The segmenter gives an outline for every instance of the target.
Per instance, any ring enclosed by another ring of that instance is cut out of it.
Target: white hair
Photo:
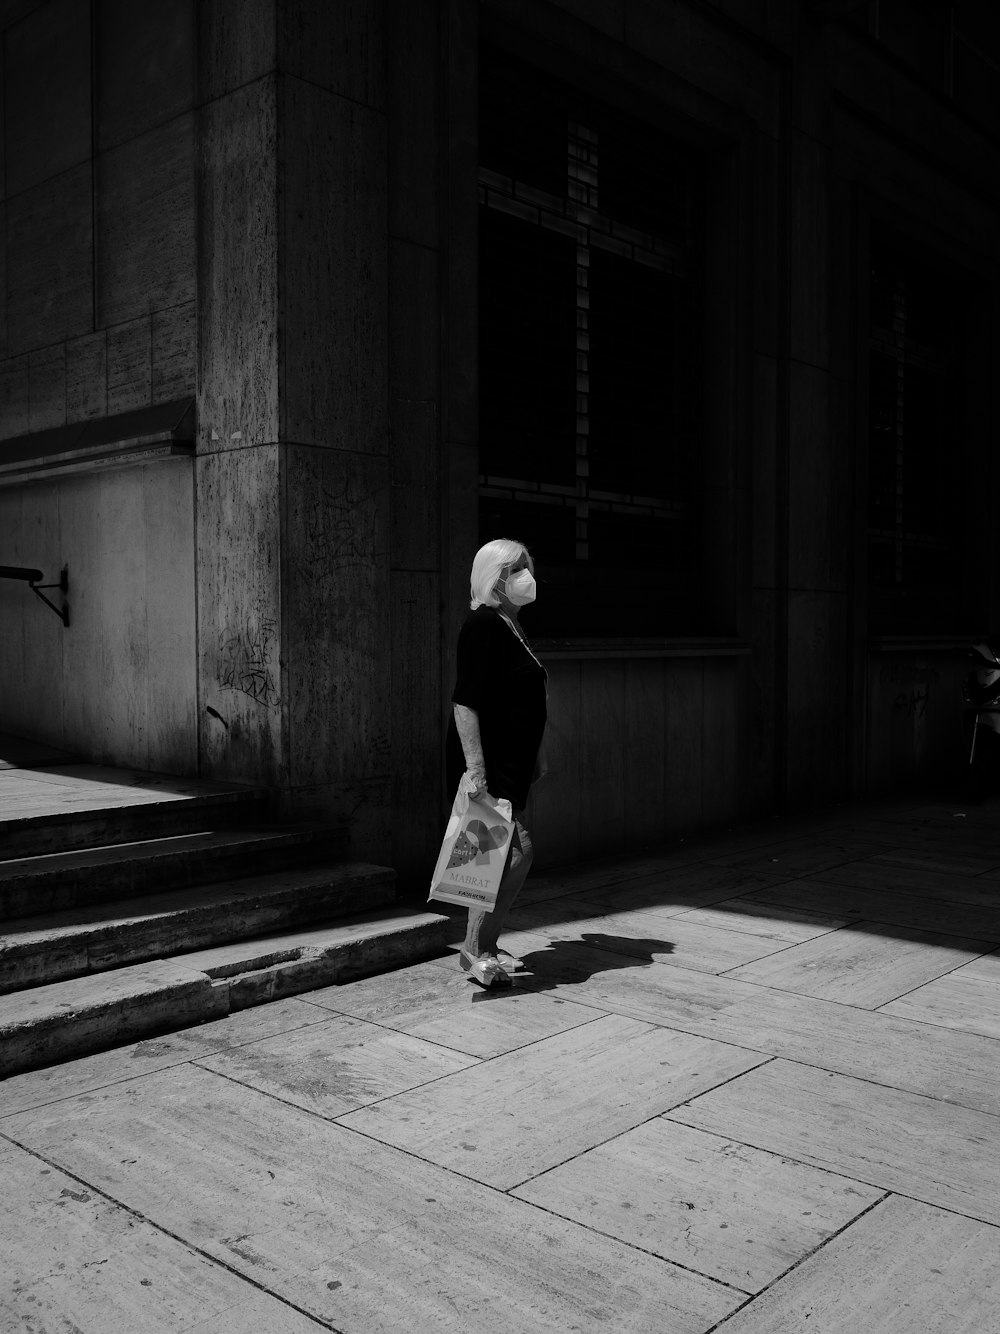
[[[475,610],[482,605],[493,607],[499,606],[494,590],[504,568],[515,564],[523,558],[527,560],[529,568],[533,571],[533,561],[526,547],[520,542],[510,539],[495,539],[482,546],[477,552],[472,563],[470,583],[471,598],[470,607]]]

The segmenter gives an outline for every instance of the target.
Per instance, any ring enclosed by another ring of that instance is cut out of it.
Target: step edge
[[[167,898],[208,896],[204,902],[182,905],[175,910],[123,913],[118,921],[109,921],[107,917],[93,923],[79,923],[80,934],[87,935],[104,930],[116,930],[133,923],[169,919],[173,916],[202,907],[206,909],[239,903],[254,897],[280,897],[307,889],[322,889],[326,883],[337,888],[353,884],[393,883],[397,874],[393,869],[347,862],[326,865],[294,867],[245,877],[235,877],[174,890],[165,890],[124,899],[110,900],[93,906],[94,912],[152,904]],[[21,935],[32,935],[32,923],[69,916],[76,910],[67,909],[57,912],[12,918],[6,922],[0,921],[0,942]],[[280,877],[292,877],[296,883],[278,885],[268,884]],[[73,924],[67,922],[62,940],[72,938]],[[35,929],[36,939],[47,939],[46,931]],[[11,932],[4,928],[15,924],[18,930]],[[0,958],[6,948],[0,943]],[[51,930],[58,931],[63,928],[56,924]]]
[[[261,845],[278,847],[345,838],[350,833],[347,826],[305,826],[235,828],[228,830],[200,830],[151,838],[96,845],[90,848],[46,852],[14,858],[0,858],[0,888],[15,881],[77,868],[73,859],[79,859],[79,869],[102,865],[94,855],[106,852],[122,852],[122,856],[109,859],[109,864],[116,866],[147,863],[163,858],[190,856],[197,852],[209,856],[221,856],[230,851],[250,851]],[[161,845],[207,837],[226,839],[218,847],[198,848],[193,846],[170,848]],[[32,864],[49,861],[54,863],[50,868]],[[11,868],[23,866],[26,870],[14,872]],[[129,849],[136,849],[130,857]]]
[[[335,977],[316,982],[317,967],[325,960],[311,959],[297,977],[280,977],[281,962],[255,975],[212,980],[206,972],[181,967],[182,976],[160,988],[145,990],[138,998],[122,993],[67,1013],[66,1005],[8,1027],[0,1014],[0,1078],[60,1063],[158,1034],[178,1031],[280,998],[337,983]],[[435,913],[422,913],[408,929],[380,937],[383,942],[392,941],[403,947],[398,954],[369,969],[363,960],[351,964],[350,953],[359,941],[343,942],[335,953],[343,956],[345,982],[435,956],[435,951],[445,952],[443,937],[448,918]],[[46,1051],[31,1051],[31,1038],[59,1034],[59,1021],[72,1020]],[[117,1009],[120,1022],[113,1034],[95,1034],[92,1027],[104,1016],[113,1021]],[[173,999],[185,1010],[182,1014],[176,1004],[170,1012],[182,1022],[170,1022],[155,1008]],[[169,957],[116,971],[119,979],[124,972],[148,970],[151,964],[174,962]],[[329,957],[330,974],[336,974],[337,957]]]
[[[52,811],[36,815],[7,817],[0,820],[0,847],[5,834],[20,833],[33,828],[58,827],[79,821],[113,817],[117,814],[172,810],[188,811],[215,806],[257,805],[270,799],[270,791],[265,788],[181,796],[167,797],[131,804],[125,803],[112,806],[83,806],[73,810]]]

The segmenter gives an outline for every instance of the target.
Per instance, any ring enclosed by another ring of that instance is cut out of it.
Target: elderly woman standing
[[[472,980],[485,987],[510,985],[509,973],[522,964],[498,947],[498,936],[507,915],[524,882],[532,861],[532,845],[523,815],[546,722],[546,671],[532,652],[518,621],[519,610],[536,598],[532,558],[522,543],[500,538],[481,547],[473,561],[471,575],[471,610],[460,631],[457,649],[457,675],[446,749],[449,791],[455,792],[461,782],[472,797],[487,792],[493,799],[509,798],[516,823],[495,907],[490,912],[471,907],[460,963]]]

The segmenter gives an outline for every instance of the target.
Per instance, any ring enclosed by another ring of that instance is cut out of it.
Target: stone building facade
[[[490,535],[522,536],[538,558],[539,603],[524,617],[550,672],[549,774],[531,798],[540,854],[547,862],[632,848],[786,804],[932,781],[962,761],[956,646],[999,625],[991,446],[997,419],[995,304],[1000,193],[1000,21],[990,0],[172,0],[5,0],[3,20],[3,197],[0,201],[0,564],[68,572],[68,629],[13,580],[0,580],[0,729],[61,745],[95,761],[269,785],[284,815],[349,821],[354,851],[421,883],[439,838],[445,804],[441,740],[472,552]]]

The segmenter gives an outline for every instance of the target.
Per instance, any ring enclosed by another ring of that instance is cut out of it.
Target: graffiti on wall
[[[277,638],[275,621],[248,622],[238,632],[223,638],[220,644],[218,679],[221,688],[236,691],[267,707],[278,707],[281,702],[274,674]]]
[[[915,721],[922,721],[926,713],[932,690],[941,680],[941,672],[929,667],[918,667],[912,664],[883,665],[879,674],[880,685],[897,688],[891,704],[894,714],[905,714]]]

